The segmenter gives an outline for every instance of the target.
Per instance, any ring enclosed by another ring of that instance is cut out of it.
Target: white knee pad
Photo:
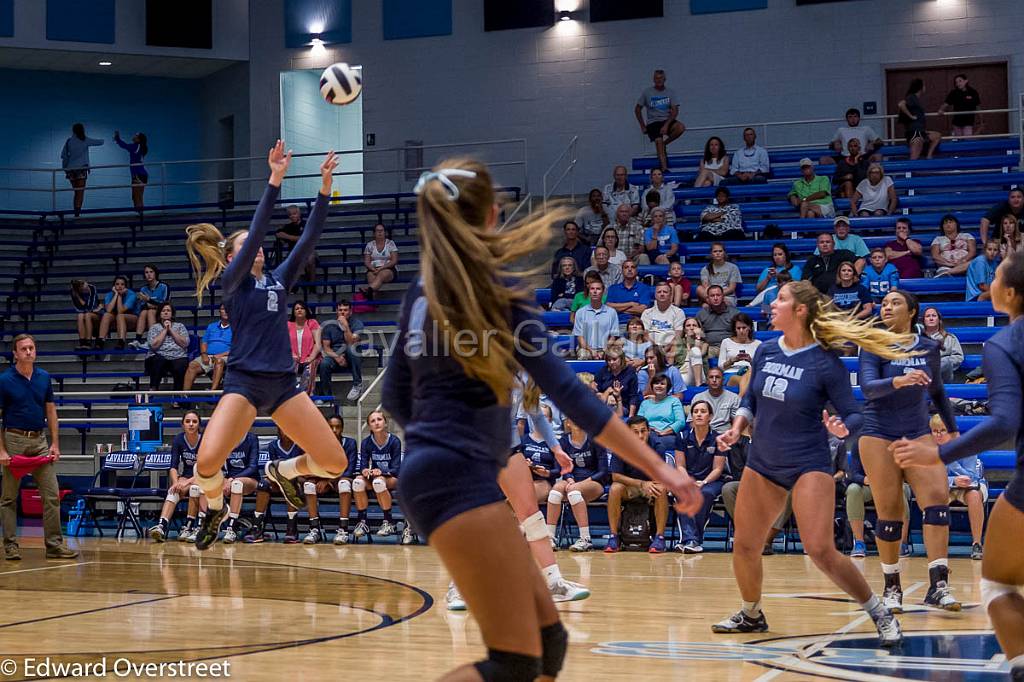
[[[386,480],[382,477],[376,477],[372,483],[372,487],[375,493],[379,494],[383,493],[387,491],[387,484]]]
[[[193,484],[189,486],[189,498],[199,498],[202,493],[200,486]]]
[[[564,498],[562,493],[556,490],[550,490],[547,500],[549,504],[558,505],[562,504]]]
[[[1020,586],[1005,584],[982,578],[980,581],[980,591],[982,604],[986,613],[993,601],[1007,595],[1018,594],[1021,590]]]
[[[316,495],[316,485],[313,483],[308,481],[303,483],[303,493],[306,495]]]
[[[174,491],[170,491],[166,497],[166,501],[173,504],[177,504],[180,500],[180,495]]]
[[[520,524],[521,530],[529,542],[546,539],[550,537],[544,516],[539,510]]]
[[[580,491],[576,490],[568,491],[567,498],[570,504],[570,505],[574,506],[585,503],[585,500],[583,495]]]
[[[356,493],[360,493],[366,491],[366,484],[365,480],[361,478],[356,478],[352,483],[352,491]]]
[[[230,486],[230,493],[234,495],[238,494],[238,495],[242,494],[244,489],[244,485],[242,481],[238,479],[232,479]]]
[[[339,494],[348,494],[352,492],[352,483],[348,480],[343,479],[339,480],[337,488]]]

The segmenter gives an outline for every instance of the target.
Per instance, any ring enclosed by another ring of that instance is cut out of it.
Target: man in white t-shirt
[[[672,290],[668,282],[659,282],[655,290],[655,304],[642,313],[641,319],[652,343],[656,344],[664,350],[669,364],[673,363],[677,344],[682,338],[686,317],[684,311],[671,303]]]
[[[821,163],[830,164],[835,162],[835,157],[845,154],[850,139],[859,139],[864,154],[869,155],[871,162],[881,162],[882,156],[876,152],[883,146],[883,141],[871,127],[860,125],[861,113],[857,108],[849,108],[846,113],[847,125],[838,127],[830,144],[834,155],[821,157]]]

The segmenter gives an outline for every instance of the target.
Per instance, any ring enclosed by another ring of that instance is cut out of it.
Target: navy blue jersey
[[[259,439],[250,431],[238,445],[234,447],[225,462],[225,476],[229,478],[240,478],[244,477],[258,479],[259,459]]]
[[[289,449],[285,450],[281,444],[280,439],[276,439],[270,443],[267,449],[268,455],[268,461],[287,459],[304,454],[304,452],[297,444],[293,443]]]
[[[401,465],[402,445],[401,440],[392,434],[388,434],[388,438],[383,445],[378,445],[372,434],[363,439],[360,449],[357,472],[366,469],[379,468],[385,476],[397,476]]]
[[[991,337],[984,346],[983,367],[988,389],[990,416],[960,437],[940,446],[940,456],[943,462],[947,463],[997,447],[1008,439],[1015,439],[1017,458],[1017,480],[1024,479],[1024,399],[1024,318],[1020,318]]]
[[[194,445],[190,444],[184,432],[180,432],[173,438],[171,449],[172,456],[170,465],[170,469],[178,470],[180,475],[186,478],[190,478],[194,476],[194,470],[198,455],[199,446],[201,441],[201,434],[197,434],[197,439]]]
[[[537,466],[546,468],[549,472],[548,476],[540,476],[530,471],[534,480],[545,480],[553,483],[557,478],[560,468],[551,449],[543,439],[535,441],[529,433],[523,435],[519,448],[523,456],[531,467]]]
[[[716,456],[726,456],[718,451],[716,438],[720,434],[709,429],[708,433],[702,441],[698,439],[696,432],[693,428],[689,428],[677,435],[676,442],[676,450],[682,453],[685,458],[686,471],[696,480],[704,480],[710,475],[714,467],[714,460]]]
[[[914,344],[904,350],[921,354],[903,359],[887,360],[867,351],[861,351],[859,377],[862,390],[866,400],[864,411],[864,435],[872,435],[915,438],[930,432],[928,402],[929,394],[949,433],[958,431],[952,407],[947,397],[941,375],[940,344],[927,336],[918,335]],[[916,385],[895,389],[893,379],[914,370],[924,371],[932,380],[928,387]]]
[[[223,299],[233,331],[232,347],[228,359],[228,368],[253,373],[289,373],[294,371],[287,325],[289,309],[287,293],[294,286],[299,274],[312,255],[323,228],[327,210],[327,197],[319,194],[310,213],[306,228],[286,260],[271,272],[265,272],[259,282],[251,273],[252,265],[259,249],[271,228],[270,217],[280,188],[268,185],[253,217],[248,236],[221,276]]]
[[[464,456],[498,461],[504,464],[509,452],[510,396],[502,396],[501,402],[486,383],[470,377],[441,341],[442,325],[432,323],[421,285],[411,286],[403,305],[400,330],[393,356],[386,369],[382,404],[404,429],[410,450],[431,446],[461,452]],[[511,327],[516,335],[515,358],[564,413],[588,433],[599,434],[611,416],[609,409],[584,386],[565,362],[554,353],[554,343],[534,311],[515,305],[510,316]]]
[[[647,481],[652,480],[646,473],[626,462],[612,452],[609,461],[609,474],[620,474],[627,477],[643,481]],[[652,437],[648,436],[647,445],[658,453],[658,448],[654,442]]]
[[[358,445],[353,438],[346,436],[342,436],[341,441],[341,445],[346,455],[348,464],[341,477],[350,478],[354,476],[357,472],[358,458]]]
[[[560,441],[560,445],[567,455],[573,460],[574,469],[564,477],[580,482],[589,478],[605,486],[609,482],[608,459],[606,450],[595,443],[589,438],[585,437],[582,443],[578,445],[572,441],[570,434],[565,434]]]
[[[822,412],[827,403],[831,403],[851,433],[859,432],[862,422],[861,408],[854,398],[848,372],[836,354],[826,350],[816,343],[797,350],[786,349],[780,337],[763,342],[755,352],[752,364],[752,377],[737,414],[743,414],[755,427],[747,464],[767,463],[766,469],[781,466],[794,469],[813,464],[823,469],[832,469],[828,433],[822,422]]]

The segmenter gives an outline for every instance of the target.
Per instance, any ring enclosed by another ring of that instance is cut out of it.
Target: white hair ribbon
[[[451,200],[457,200],[460,194],[458,186],[449,178],[455,177],[468,178],[474,178],[478,176],[476,172],[460,169],[442,169],[438,171],[432,171],[426,172],[421,175],[413,189],[413,193],[420,194],[427,183],[433,180],[439,180],[445,188]]]

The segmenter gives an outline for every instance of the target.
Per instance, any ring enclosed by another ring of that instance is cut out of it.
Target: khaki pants
[[[38,468],[31,474],[37,484],[43,503],[43,518],[44,540],[46,548],[55,548],[63,546],[60,511],[59,487],[54,464],[48,463]],[[17,526],[16,504],[21,482],[4,466],[0,494],[0,522],[3,528],[3,543],[5,547],[17,544],[16,534]],[[11,455],[36,456],[48,455],[48,445],[46,437],[30,438],[8,432],[3,433],[7,452]]]

